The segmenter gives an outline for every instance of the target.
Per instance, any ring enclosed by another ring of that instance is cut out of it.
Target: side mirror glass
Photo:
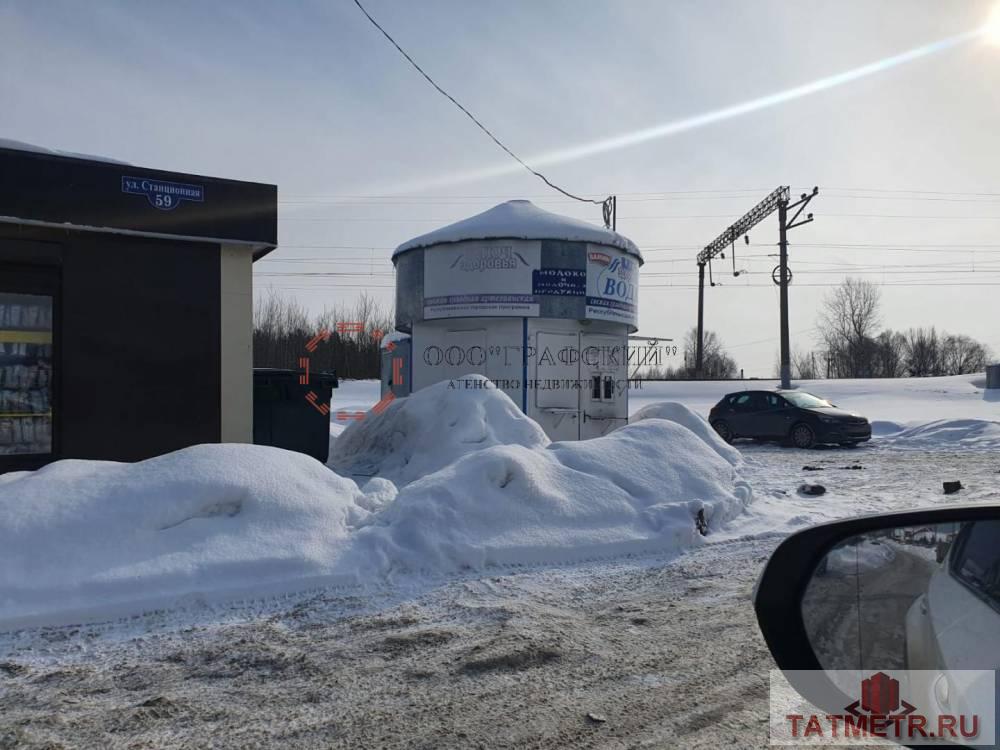
[[[1000,672],[1000,507],[968,507],[885,515],[818,526],[788,538],[773,554],[758,585],[755,604],[763,634],[790,686],[820,709],[844,716],[846,721],[888,721],[889,735],[875,734],[903,744],[940,744],[943,736],[950,746],[997,747],[997,676]]]
[[[980,669],[987,661],[991,669],[1000,668],[1000,519],[885,528],[851,536],[835,546],[820,559],[808,582],[801,605],[807,636],[823,669],[853,669],[878,664],[878,668],[947,669]]]

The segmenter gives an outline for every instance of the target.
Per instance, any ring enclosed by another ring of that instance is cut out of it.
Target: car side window
[[[1000,612],[1000,521],[979,521],[972,524],[951,562],[950,573],[992,607]]]
[[[767,402],[767,409],[781,409],[786,407],[787,403],[783,398],[775,394],[767,394],[766,398]]]
[[[750,411],[752,405],[751,394],[745,393],[734,397],[731,401],[731,406],[738,412],[743,412]]]

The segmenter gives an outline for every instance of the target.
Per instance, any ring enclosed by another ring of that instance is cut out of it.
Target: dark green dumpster
[[[305,453],[325,463],[329,453],[330,400],[333,388],[339,387],[335,373],[310,373],[306,375],[297,370],[270,368],[255,368],[253,374],[253,444],[272,446]]]

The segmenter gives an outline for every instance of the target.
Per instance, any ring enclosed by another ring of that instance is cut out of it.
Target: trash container
[[[1000,364],[994,364],[992,365],[988,365],[986,369],[987,375],[987,380],[986,389],[1000,389]]]
[[[294,369],[255,368],[253,374],[253,444],[272,446],[305,453],[325,463],[329,453],[330,400],[333,388],[339,387],[335,373],[311,373],[306,376]],[[308,383],[302,382],[307,377]]]

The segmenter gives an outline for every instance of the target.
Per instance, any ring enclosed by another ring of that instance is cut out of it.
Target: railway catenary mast
[[[698,254],[696,260],[699,271],[698,315],[695,371],[699,378],[703,372],[704,306],[704,292],[705,266],[709,265],[710,285],[716,286],[711,277],[711,260],[722,255],[727,248],[732,248],[740,236],[746,237],[749,230],[777,211],[779,216],[779,263],[772,272],[772,278],[780,289],[780,375],[782,388],[790,388],[790,346],[788,316],[788,286],[792,280],[787,261],[787,231],[812,221],[814,216],[810,212],[802,221],[797,220],[807,205],[818,193],[818,187],[814,187],[811,193],[803,193],[795,203],[790,203],[790,187],[780,186],[724,231]],[[789,221],[788,210],[798,208]],[[734,275],[739,275],[734,266]]]

